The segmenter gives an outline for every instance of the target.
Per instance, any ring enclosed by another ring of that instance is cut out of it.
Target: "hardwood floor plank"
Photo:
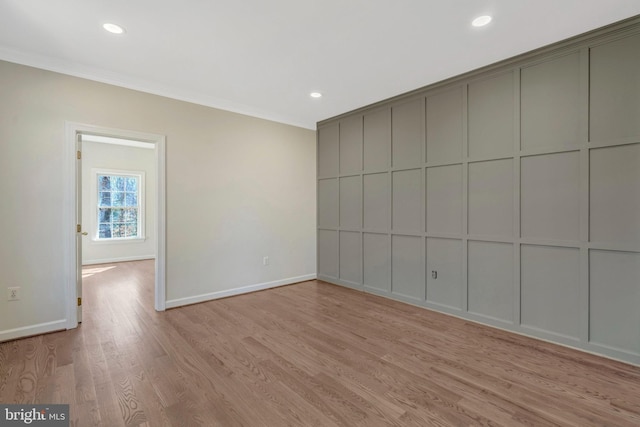
[[[17,380],[14,403],[28,403],[34,401],[37,388],[38,375],[36,361],[36,355],[38,347],[38,337],[32,337],[27,339],[22,366]]]
[[[115,392],[118,404],[125,426],[137,426],[147,421],[147,417],[141,407],[133,387],[132,381],[129,375],[121,374],[114,376],[113,380],[115,387]]]
[[[133,387],[141,405],[143,411],[147,419],[147,423],[152,426],[170,426],[171,422],[164,410],[165,407],[150,382],[146,369],[145,369],[132,375]]]
[[[16,391],[20,369],[23,364],[22,360],[27,346],[21,341],[12,341],[0,344],[0,376],[0,402],[13,403],[16,396]]]
[[[159,314],[153,308],[153,261],[140,261],[87,267],[84,289],[84,322],[78,329],[0,343],[0,403],[69,403],[72,426],[140,426],[461,426],[640,426],[640,368],[341,287],[314,281],[173,309]]]
[[[89,347],[83,346],[74,351],[74,360],[73,364],[76,381],[76,387],[75,400],[78,404],[87,401],[95,401],[96,399],[94,382],[90,367],[90,358],[88,353]]]
[[[121,415],[120,408],[117,399],[116,391],[111,380],[110,380],[99,383],[96,383],[96,398],[99,403],[98,408],[102,425],[106,426],[123,427],[125,424],[124,419]]]
[[[87,426],[98,426],[105,425],[101,419],[97,401],[83,401],[73,405],[73,411],[70,407],[70,426],[84,427]]]
[[[280,383],[290,391],[287,395],[296,397],[305,404],[311,407],[322,416],[320,425],[324,425],[349,426],[350,424],[343,416],[330,405],[327,404],[318,394],[311,385],[309,381],[303,381],[299,379],[286,370],[282,368],[272,360],[266,360],[260,363],[270,379]]]

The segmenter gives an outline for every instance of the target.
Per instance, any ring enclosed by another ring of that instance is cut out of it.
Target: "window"
[[[95,170],[97,189],[97,217],[95,235],[95,239],[100,241],[130,239],[143,239],[143,202],[144,174],[139,172]]]

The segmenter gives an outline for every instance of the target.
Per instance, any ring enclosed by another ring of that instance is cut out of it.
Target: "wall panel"
[[[514,93],[513,72],[508,72],[484,80],[472,82],[469,86],[468,93],[468,108],[469,156],[474,158],[479,157],[492,157],[509,155],[513,153],[514,126]]]
[[[338,132],[338,124],[334,124],[318,130],[318,176],[335,176],[338,172],[338,141],[339,137]]]
[[[580,52],[573,53],[522,69],[521,76],[521,142],[522,150],[574,145],[580,143],[580,101],[581,97],[580,76]]]
[[[561,153],[527,157],[522,159],[521,174],[521,236],[526,237],[568,240],[579,240],[580,226],[580,159],[579,152],[566,152]]]
[[[338,203],[338,179],[323,179],[318,181],[318,227],[323,228],[333,228],[338,227],[339,218]]]
[[[451,239],[427,238],[426,241],[427,266],[426,271],[426,299],[431,302],[458,309],[462,308],[463,277],[462,276],[462,241]]]
[[[376,174],[363,175],[363,225],[365,229],[387,230],[389,226],[390,198],[389,179],[389,173],[380,173]]]
[[[470,234],[500,236],[507,237],[513,235],[513,160],[505,159],[473,163],[469,165],[468,200],[468,221]]]
[[[393,183],[392,187],[393,195],[393,208],[392,215],[393,229],[397,231],[401,231],[405,232],[409,231],[418,232],[422,231],[422,174],[420,169],[401,171],[393,172],[392,177]]]
[[[388,235],[383,234],[363,233],[363,278],[364,286],[368,287],[381,291],[390,292],[391,288],[391,259],[390,240]]]
[[[521,296],[522,324],[549,332],[563,335],[577,339],[579,335],[579,250],[574,248],[523,245],[522,250],[522,292]]]
[[[640,96],[640,17],[632,23],[596,34],[473,72],[319,123],[319,270],[332,272],[334,282],[476,321],[640,364]],[[336,145],[338,125],[340,133],[340,153]],[[332,156],[340,156],[339,169]],[[357,155],[363,157],[360,171]],[[354,143],[361,135],[363,144]]]
[[[318,230],[318,275],[336,278],[338,278],[338,234],[336,231],[326,230]]]
[[[340,202],[339,207],[339,213],[340,227],[344,228],[355,229],[361,228],[362,216],[362,212],[361,193],[362,189],[361,178],[360,176],[353,176],[351,177],[344,177],[339,179],[339,198]]]
[[[340,261],[339,265],[340,279],[355,284],[361,284],[361,247],[362,249],[360,233],[356,232],[351,232],[341,231],[339,237],[340,248],[339,255]]]
[[[420,166],[422,163],[422,153],[424,142],[424,123],[425,119],[424,112],[424,99],[419,99],[392,107],[392,166],[395,168],[408,168]]]
[[[590,155],[591,168],[590,191],[590,235],[591,241],[615,242],[627,242],[640,246],[640,144],[627,145],[591,150]]]
[[[640,33],[632,36],[613,41],[591,48],[590,55],[590,136],[592,141],[605,141],[633,137],[637,141],[640,136],[640,56],[638,47],[640,43]]]
[[[341,174],[360,172],[362,169],[362,155],[363,133],[363,126],[362,117],[356,116],[340,122],[339,133],[339,169]]]
[[[640,253],[635,253],[593,250],[590,254],[590,341],[596,343],[621,349],[640,355]]]
[[[405,297],[416,300],[424,300],[424,260],[422,248],[422,238],[418,237],[398,235],[392,236],[392,293],[402,297]]]
[[[391,136],[391,108],[380,110],[369,114],[365,114],[363,126],[364,140],[363,159],[365,171],[375,171],[387,169],[390,164]]]
[[[514,322],[513,249],[513,244],[491,242],[469,241],[468,248],[468,308],[470,312],[492,318],[510,322]]]
[[[462,233],[463,211],[463,174],[461,165],[452,165],[450,166],[432,167],[427,169],[426,174],[426,228],[428,232],[441,233]]]
[[[462,157],[463,131],[463,103],[462,88],[458,87],[457,88],[430,96],[426,98],[426,158],[427,162],[436,163],[460,161]]]

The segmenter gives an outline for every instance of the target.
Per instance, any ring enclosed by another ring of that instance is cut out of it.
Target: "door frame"
[[[65,126],[65,183],[64,218],[65,240],[63,247],[65,264],[65,293],[67,329],[72,329],[78,326],[77,294],[78,284],[76,277],[77,272],[82,266],[78,264],[78,250],[76,242],[78,234],[76,230],[76,205],[78,198],[78,184],[82,181],[76,169],[76,147],[77,135],[82,133],[126,139],[137,140],[154,144],[154,149],[157,179],[155,184],[157,197],[156,208],[156,247],[154,307],[156,311],[164,311],[166,307],[166,177],[166,137],[163,135],[98,126],[66,121]]]

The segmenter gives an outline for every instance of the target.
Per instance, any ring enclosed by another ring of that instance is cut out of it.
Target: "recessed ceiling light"
[[[126,31],[121,26],[111,23],[105,23],[103,26],[104,29],[109,32],[115,34],[122,34]]]
[[[310,95],[312,98],[320,98],[322,97],[322,93],[318,92],[311,92]]]
[[[472,25],[475,27],[481,27],[486,25],[490,23],[493,17],[486,15],[482,16],[480,16],[476,18],[472,21]]]

